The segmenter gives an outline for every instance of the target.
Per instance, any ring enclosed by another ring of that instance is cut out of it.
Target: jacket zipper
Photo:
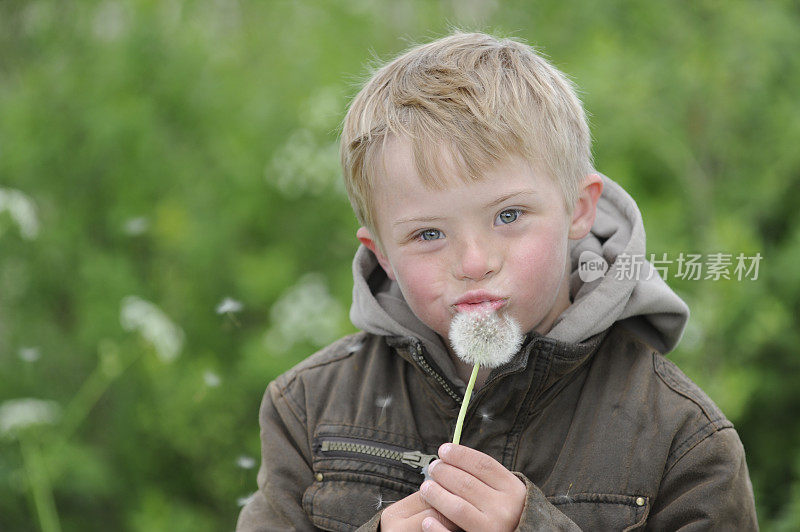
[[[445,378],[439,374],[432,368],[424,357],[420,343],[414,343],[413,349],[409,350],[413,360],[418,363],[423,370],[435,379],[452,398],[460,405],[463,401],[463,397],[454,391]]]
[[[337,438],[335,439],[322,439],[320,445],[320,451],[324,453],[341,453],[358,454],[397,463],[401,463],[424,472],[426,467],[438,456],[425,454],[418,451],[404,451],[398,448],[377,445],[373,442],[366,443],[361,440],[345,438]]]

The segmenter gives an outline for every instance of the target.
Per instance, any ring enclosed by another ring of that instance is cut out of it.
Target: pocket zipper
[[[438,456],[425,454],[418,451],[404,451],[399,448],[379,445],[374,442],[365,442],[361,440],[341,438],[334,439],[325,439],[320,442],[320,451],[324,453],[336,453],[359,454],[406,465],[418,470],[424,473],[427,467]]]

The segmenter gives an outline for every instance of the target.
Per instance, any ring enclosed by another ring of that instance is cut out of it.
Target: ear
[[[588,174],[579,187],[579,193],[573,210],[571,224],[569,230],[569,239],[577,240],[582,238],[588,234],[595,220],[597,203],[601,195],[603,188],[603,182],[601,177],[597,174]]]
[[[383,253],[377,241],[366,227],[360,227],[357,231],[357,238],[363,245],[372,251],[378,260],[379,263],[391,280],[396,280],[392,267],[387,257]]]

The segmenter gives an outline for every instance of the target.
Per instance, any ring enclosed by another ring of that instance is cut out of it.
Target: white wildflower
[[[185,335],[182,329],[173,323],[163,311],[153,304],[136,296],[127,296],[122,301],[120,313],[120,324],[126,330],[131,331],[135,330],[156,349],[156,353],[163,362],[170,362],[176,358],[182,349]]]
[[[311,273],[302,277],[295,286],[288,289],[271,308],[271,326],[264,338],[265,345],[273,352],[284,353],[297,343],[307,340],[318,347],[331,342],[340,335],[340,323],[343,317],[342,306],[330,295],[322,275]]]
[[[18,352],[18,355],[21,360],[28,363],[32,363],[35,362],[41,358],[41,354],[38,347],[21,347]]]
[[[39,231],[39,223],[34,202],[25,194],[17,190],[0,188],[0,215],[4,212],[8,212],[12,220],[18,227],[20,234],[24,239],[29,240],[35,239]]]
[[[343,187],[338,186],[342,181],[339,177],[340,172],[338,158],[338,143],[330,140],[319,141],[309,129],[299,129],[291,134],[283,145],[276,150],[272,159],[265,169],[265,179],[288,197],[296,198],[303,194],[309,194],[317,196],[330,194],[331,190],[342,191]]]
[[[0,404],[0,435],[10,435],[22,429],[39,424],[54,424],[61,415],[61,408],[59,404],[53,401],[30,398],[21,398],[6,401]]]
[[[104,42],[110,42],[118,40],[127,33],[130,22],[130,16],[127,8],[122,2],[116,1],[107,1],[100,4],[95,11],[92,23],[92,32],[97,39]]]
[[[123,227],[123,231],[128,235],[132,236],[136,236],[140,235],[144,233],[148,230],[149,226],[149,220],[145,217],[141,216],[127,219],[124,223]]]
[[[203,376],[204,383],[209,387],[218,387],[221,383],[221,379],[217,373],[210,371],[206,371]]]
[[[236,460],[237,467],[248,470],[254,468],[256,464],[255,458],[245,455],[240,455]]]
[[[482,366],[494,368],[507,363],[519,349],[522,343],[523,337],[521,330],[517,322],[509,315],[498,316],[496,312],[490,311],[480,312],[460,312],[452,319],[449,334],[450,342],[457,356],[466,363],[471,365],[478,364]]]
[[[223,298],[223,300],[216,308],[216,313],[219,314],[235,313],[240,312],[243,308],[243,304],[240,302],[229,297]]]

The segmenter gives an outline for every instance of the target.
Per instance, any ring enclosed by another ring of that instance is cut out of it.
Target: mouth
[[[457,312],[485,312],[496,311],[506,305],[509,298],[497,296],[488,292],[480,291],[476,291],[467,293],[456,301],[452,306]]]

